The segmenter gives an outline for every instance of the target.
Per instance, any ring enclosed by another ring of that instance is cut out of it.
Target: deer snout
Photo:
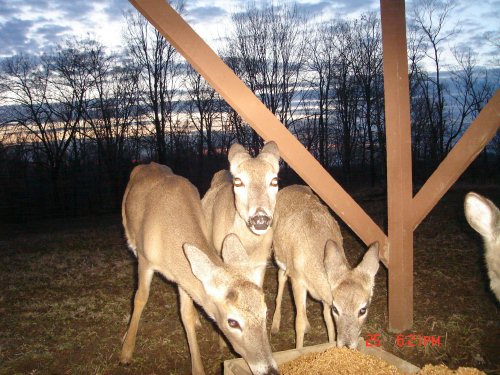
[[[350,349],[356,349],[358,345],[358,341],[356,339],[355,341],[349,342],[346,346]]]
[[[266,364],[261,364],[253,365],[249,364],[249,366],[252,372],[252,374],[257,375],[278,375],[279,373],[275,362],[274,359],[270,365]]]
[[[356,339],[344,341],[342,338],[338,338],[337,341],[337,347],[342,348],[342,347],[346,347],[350,349],[356,349],[358,345],[358,341],[357,337]]]
[[[255,348],[250,354],[252,358],[244,357],[247,363],[250,368],[253,375],[279,375],[277,363],[272,356],[271,349],[267,340],[267,334],[264,327],[263,334],[266,336],[263,336],[264,340],[256,338],[252,345],[259,345],[256,343],[261,342],[260,347]]]
[[[262,231],[263,231],[267,230],[270,225],[271,225],[272,219],[266,212],[264,209],[258,208],[260,209],[257,209],[254,215],[249,218],[249,222],[250,226],[257,230]]]
[[[279,373],[277,369],[278,368],[273,367],[269,367],[266,372],[265,375],[278,375]]]

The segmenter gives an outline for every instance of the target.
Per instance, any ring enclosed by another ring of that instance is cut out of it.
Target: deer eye
[[[359,316],[362,316],[366,314],[367,310],[367,309],[368,308],[364,307],[360,309],[359,312]]]
[[[270,186],[275,187],[279,186],[278,185],[278,177],[277,179],[276,177],[272,179],[270,185]]]
[[[337,309],[333,304],[331,308],[334,314],[339,315],[339,313]]]
[[[241,330],[241,326],[240,325],[236,320],[232,319],[228,319],[228,322],[227,320],[229,327],[230,327],[234,329],[238,329]]]
[[[239,178],[234,178],[233,181],[233,185],[236,187],[242,187],[244,185],[241,179]]]

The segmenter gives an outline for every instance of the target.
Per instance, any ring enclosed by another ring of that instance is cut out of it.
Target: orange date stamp
[[[425,347],[430,346],[434,347],[436,346],[441,347],[441,336],[433,336],[425,335],[418,333],[416,334],[406,334],[408,335],[398,334],[395,338],[394,343],[399,347]],[[374,334],[367,334],[365,340],[365,345],[368,347],[381,347],[381,333],[376,333]]]

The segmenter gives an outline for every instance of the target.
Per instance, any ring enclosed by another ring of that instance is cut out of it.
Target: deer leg
[[[198,315],[191,298],[180,286],[178,287],[180,298],[180,304],[181,318],[185,329],[189,347],[192,365],[192,375],[205,375],[196,335],[196,322],[198,318]]]
[[[323,303],[323,314],[327,329],[329,342],[334,344],[336,338],[335,333],[332,315],[331,314],[331,309],[329,305],[325,303]]]
[[[299,282],[292,279],[292,287],[295,304],[297,312],[295,324],[296,332],[296,348],[299,349],[303,347],[304,336],[305,332],[309,331],[310,326],[307,318],[306,307],[307,289]]]
[[[135,294],[133,311],[128,330],[127,331],[123,339],[122,352],[121,351],[120,362],[123,364],[128,364],[130,363],[135,346],[137,332],[140,318],[143,310],[148,300],[151,282],[154,272],[148,265],[147,262],[143,261],[138,257],[138,288]]]
[[[261,266],[260,266],[258,271],[259,273],[257,277],[258,279],[258,286],[261,288],[263,288],[263,285],[266,271],[267,263]]]
[[[284,288],[287,280],[287,276],[285,271],[279,268],[278,273],[278,290],[276,300],[276,305],[274,315],[273,315],[271,331],[273,333],[277,333],[280,327],[281,313],[281,306]]]

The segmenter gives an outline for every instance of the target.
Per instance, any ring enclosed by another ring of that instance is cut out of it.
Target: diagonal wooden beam
[[[220,58],[196,33],[165,0],[129,0],[212,86],[241,116],[248,123],[267,141],[273,140],[277,143],[282,157],[303,179],[367,245],[377,240],[382,244],[381,251],[382,260],[387,266],[388,256],[386,235],[365,212],[320,164],[247,87]]]
[[[413,231],[411,227],[412,173],[411,142],[410,109],[406,33],[405,4],[404,0],[381,0],[381,17],[382,31],[385,105],[387,152],[387,187],[388,209],[388,234],[390,250],[388,287],[389,293],[389,330],[398,332],[410,328],[413,322]]]
[[[488,144],[498,131],[500,127],[500,88],[489,101],[459,140],[434,172],[415,196],[412,203],[412,225],[415,230],[418,226],[447,191],[474,160],[484,147]]]

